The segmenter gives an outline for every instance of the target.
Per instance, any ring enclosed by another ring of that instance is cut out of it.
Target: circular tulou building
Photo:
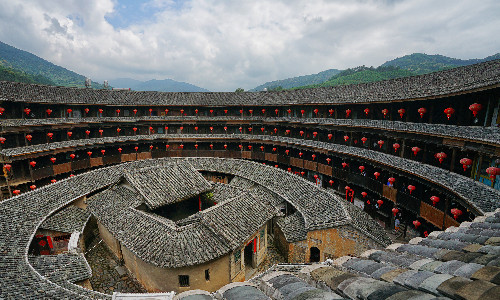
[[[278,92],[206,93],[171,93],[44,86],[0,81],[0,157],[3,167],[0,188],[0,299],[448,299],[500,299],[500,60],[487,62],[428,74],[366,84]],[[135,278],[144,289],[144,293],[99,292],[93,280],[102,270],[87,262],[102,244],[111,253],[117,274]],[[275,251],[284,258],[281,263],[268,265]],[[395,236],[411,238],[408,243],[393,243]]]

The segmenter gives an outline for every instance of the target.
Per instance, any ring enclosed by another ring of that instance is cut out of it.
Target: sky
[[[413,53],[439,54],[461,59],[482,58],[500,52],[500,1],[496,0],[254,0],[154,0],[144,1],[122,0],[1,0],[0,5],[0,41],[32,53],[58,65],[101,82],[115,78],[132,78],[140,80],[169,79],[191,83],[212,91],[234,91],[238,86],[247,90],[269,81],[316,73],[329,69],[344,69],[361,65],[377,66],[389,60]]]

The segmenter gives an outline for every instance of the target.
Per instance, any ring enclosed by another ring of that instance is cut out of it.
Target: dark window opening
[[[310,262],[319,262],[320,260],[320,250],[316,247],[311,247],[310,250]]]
[[[210,273],[209,269],[206,269],[205,272],[205,280],[208,281],[210,280]]]
[[[179,286],[182,287],[188,287],[189,285],[189,275],[179,275]]]

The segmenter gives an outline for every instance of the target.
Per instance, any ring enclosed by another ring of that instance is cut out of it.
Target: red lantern
[[[267,109],[263,109],[261,110],[263,115],[264,113],[265,115],[266,110]]]
[[[181,133],[184,127],[182,125],[180,128]]]
[[[184,109],[180,109],[181,116],[182,115],[184,114]]]
[[[443,161],[447,156],[444,152],[439,152],[441,153],[438,153],[435,155],[437,159],[438,159],[441,164]]]
[[[252,115],[253,114],[253,110],[251,109],[250,108],[249,113]]]
[[[69,155],[71,159],[73,159],[77,156],[76,155],[72,153],[72,154]]]
[[[274,128],[274,132],[276,135],[277,131],[277,128]]]
[[[290,172],[292,171],[292,168],[288,167],[290,168],[287,168],[287,171]]]
[[[138,111],[139,110],[135,109],[133,111],[134,115],[136,115]]]
[[[379,140],[377,143],[380,147],[381,149],[384,144],[384,141],[383,140]]]
[[[254,128],[250,127],[248,129],[249,132],[252,132],[252,129]]]
[[[362,137],[361,140],[363,143],[364,145],[367,140],[367,138],[366,137]]]
[[[393,216],[396,216],[399,211],[399,209],[398,208],[394,208],[391,210],[393,214]]]
[[[224,130],[227,131],[227,126],[226,127],[225,125]]]
[[[48,134],[47,132],[47,136],[51,139],[53,138],[53,133],[49,132]]]
[[[0,138],[0,143],[3,144],[5,143],[6,139],[7,138],[1,137]]]
[[[0,107],[0,115],[4,115],[3,114],[5,111],[6,110],[2,107]]]
[[[68,137],[71,137],[72,136],[72,132],[70,131],[67,132]]]
[[[119,128],[116,129],[118,133],[122,130]]]
[[[395,178],[391,177],[389,179],[388,177],[388,181],[392,186],[394,184],[395,180]]]
[[[135,127],[133,128],[132,128],[135,133],[137,130],[137,128]]]
[[[106,154],[105,153],[105,150],[103,148],[101,151],[102,155]]]
[[[457,220],[458,217],[462,215],[462,211],[460,209],[454,208],[455,209],[451,209],[451,213],[453,214],[455,220]]]
[[[76,175],[72,174],[69,176],[70,178],[75,176]]]
[[[412,151],[413,151],[415,157],[417,155],[419,151],[420,151],[422,150],[418,147],[412,147]]]
[[[239,127],[239,130],[241,134],[242,132],[242,127]]]
[[[138,151],[139,147],[137,146],[135,146],[134,149],[136,152]]]
[[[415,229],[419,229],[418,228],[421,224],[418,220],[414,220],[416,221],[413,221],[413,226],[414,224]]]
[[[304,115],[305,111],[306,110],[302,110],[300,111],[302,116]]]
[[[374,175],[377,180],[380,175],[380,173],[378,172],[374,172],[374,174],[372,175]]]
[[[318,133],[317,132],[313,132],[313,137],[316,137]]]
[[[482,105],[478,103],[474,103],[469,106],[469,111],[470,109],[473,113],[473,116],[476,117],[478,112],[482,109]]]
[[[413,191],[417,188],[416,187],[412,185],[408,185],[408,187],[407,187],[411,195],[412,191]]]
[[[315,154],[312,154],[312,159],[315,160],[316,156]]]
[[[301,152],[299,152],[299,157],[302,157],[303,153]]]
[[[241,150],[243,146],[241,144],[239,145],[238,145]]]
[[[98,109],[99,113],[102,114],[103,113],[103,109]]]
[[[87,153],[89,157],[93,154],[91,153],[93,152],[89,151]]]
[[[198,127],[196,127],[198,126],[194,127],[195,131],[198,131]]]
[[[36,189],[36,185],[31,185],[30,188],[31,190],[35,190]]]
[[[17,196],[18,195],[22,192],[19,190],[15,190],[14,189],[13,194]]]
[[[84,110],[85,114],[88,114],[90,110],[89,108],[85,108]]]
[[[348,109],[344,112],[346,113],[346,118],[349,118],[351,111],[352,110]]]
[[[341,164],[343,168],[344,168],[348,167],[348,163],[344,162]]]
[[[49,159],[52,161],[50,162],[55,163],[56,162],[56,158],[54,157],[53,157]]]
[[[362,197],[365,198],[368,194],[365,192],[361,192]]]
[[[166,150],[168,150],[170,146],[171,145],[166,144]]]
[[[248,145],[248,149],[251,150],[252,149],[252,145]]]
[[[395,151],[396,153],[397,151],[400,147],[400,144],[396,143],[395,144],[394,142],[393,147]]]
[[[303,176],[306,174],[304,173],[306,172],[302,171],[299,173]]]
[[[289,134],[290,132],[290,130],[286,130],[285,133],[285,134]]]
[[[277,114],[278,116],[279,110],[280,109],[275,109],[276,116]]]
[[[334,109],[329,109],[329,115],[332,116],[334,112]]]
[[[318,109],[314,109],[314,111],[313,111],[317,117],[317,114],[318,116],[319,110]]]
[[[165,109],[165,114],[167,115],[169,111],[169,109]]]
[[[491,176],[489,177],[493,180],[495,180],[496,176],[499,175],[500,175],[500,168],[496,167],[490,167],[486,169],[486,172]]]
[[[326,158],[327,164],[330,164],[331,160],[330,158]]]
[[[150,115],[152,115],[153,109],[151,107],[149,110]]]
[[[333,136],[334,135],[330,133],[329,135],[328,133],[328,139],[331,140]]]
[[[5,164],[4,166],[4,170],[5,169],[10,172],[12,166],[9,164]]]
[[[402,108],[398,110],[398,112],[401,118],[403,118],[403,116],[405,113],[406,112],[405,109]]]
[[[51,183],[56,183],[58,181],[55,179],[51,179]]]
[[[290,154],[289,153],[289,150],[287,148],[285,151],[286,155]]]
[[[28,134],[27,136],[26,134],[26,138],[30,143],[32,139],[32,135]]]
[[[50,109],[46,109],[46,112],[49,117],[53,111]]]
[[[103,131],[102,129],[101,129],[99,129],[99,132],[102,137]]]
[[[25,108],[24,111],[26,115],[29,115],[31,111],[31,109],[27,108]]]
[[[272,149],[273,152],[276,152],[277,150],[276,146],[275,148],[274,146]]]
[[[436,196],[431,196],[430,199],[432,202],[434,207],[440,200],[440,198]]]
[[[349,136],[345,135],[344,138],[345,142],[347,142],[349,138]]]
[[[72,109],[68,108],[67,110],[67,114],[70,115],[72,113]]]
[[[87,136],[89,136],[91,132],[88,130],[85,131],[85,132]]]
[[[370,109],[369,108],[365,108],[364,111],[366,116],[368,116],[368,115],[370,111]]]
[[[422,107],[418,109],[418,112],[420,115],[422,119],[424,115],[427,111],[426,108]]]
[[[472,160],[468,158],[462,158],[460,161],[460,162],[463,166],[464,172],[472,165]]]
[[[304,132],[305,131],[301,131],[299,132],[301,137],[302,135],[303,137]]]
[[[169,127],[167,126],[163,127],[165,128],[165,133],[169,133],[168,132]]]
[[[210,129],[211,133],[212,132],[214,128],[212,126],[208,128]]]
[[[227,149],[227,144],[224,144],[224,149]]]
[[[331,186],[333,186],[334,182],[333,180],[329,180],[330,187]]]
[[[359,169],[361,173],[363,173],[365,169],[365,167],[363,166],[359,166]]]
[[[260,146],[261,151],[264,151],[264,146]]]
[[[389,111],[388,109],[383,109],[382,112],[384,116],[384,120]]]
[[[265,128],[263,127],[261,127],[261,132],[264,132]]]
[[[184,145],[182,144],[178,146],[181,148],[181,151],[184,147]]]
[[[149,131],[151,131],[152,132],[154,128],[151,126],[149,127]]]
[[[383,204],[384,203],[383,200],[377,200],[377,203],[379,207],[380,208]]]
[[[118,115],[119,115],[121,111],[120,109],[116,109],[117,116]]]
[[[444,111],[444,112],[446,115],[448,119],[448,121],[453,114],[454,114],[455,110],[453,108],[449,107],[450,108],[446,108]]]
[[[198,114],[199,110],[197,109],[195,109],[195,114]]]

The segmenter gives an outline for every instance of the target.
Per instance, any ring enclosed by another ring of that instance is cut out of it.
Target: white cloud
[[[165,78],[189,82],[214,91],[232,91],[238,87],[251,88],[267,81],[313,73],[332,68],[340,69],[362,65],[379,65],[387,60],[415,52],[437,53],[458,58],[480,58],[499,52],[500,2],[495,0],[471,1],[395,0],[325,1],[270,0],[236,1],[194,0],[180,3],[170,0],[153,0],[143,4],[142,8],[157,9],[152,17],[124,28],[116,29],[104,18],[117,13],[118,2],[109,0],[63,1],[10,0],[0,4],[0,40],[33,53],[59,65],[99,80],[118,77],[130,77],[138,79]]]

